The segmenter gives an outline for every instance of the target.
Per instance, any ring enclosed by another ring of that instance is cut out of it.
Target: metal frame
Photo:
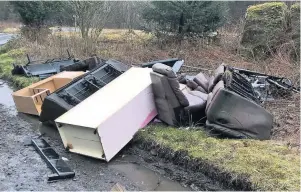
[[[229,90],[234,92],[242,96],[255,102],[259,104],[260,102],[259,98],[257,96],[251,83],[241,74],[237,72],[230,67],[227,67],[226,70],[227,70],[231,73],[231,77],[230,81],[226,83],[225,87]]]
[[[98,70],[94,71],[72,85],[63,90],[61,93],[58,93],[58,96],[64,99],[67,103],[72,104],[70,105],[75,104],[75,105],[79,103],[103,87],[110,82],[109,79],[111,77],[118,76],[123,72],[121,72],[116,69],[111,65],[104,65],[103,67]],[[101,70],[105,70],[103,71],[109,70],[103,75],[98,77],[94,74]],[[72,89],[76,90],[76,92],[71,94],[70,90]],[[78,90],[77,85],[82,85],[83,88],[79,89]],[[92,85],[94,88],[93,90],[91,87]]]
[[[61,157],[54,150],[44,139],[40,138],[38,139],[32,139],[31,142],[34,147],[36,150],[47,164],[49,168],[53,171],[53,175],[48,176],[48,181],[51,181],[60,179],[73,178],[75,175],[74,171],[72,171]]]

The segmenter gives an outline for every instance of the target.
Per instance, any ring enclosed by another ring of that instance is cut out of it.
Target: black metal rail
[[[53,174],[49,176],[48,177],[48,181],[51,181],[60,179],[73,178],[75,175],[74,171],[71,170],[65,162],[45,140],[41,138],[37,139],[33,139],[31,140],[32,144],[37,151],[43,159],[47,164],[50,169],[52,170]]]

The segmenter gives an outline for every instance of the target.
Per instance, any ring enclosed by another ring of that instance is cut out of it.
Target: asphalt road
[[[13,34],[1,33],[0,34],[0,46],[3,45],[9,41],[14,35]]]

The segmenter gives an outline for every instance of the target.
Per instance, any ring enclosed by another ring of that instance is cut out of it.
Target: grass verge
[[[9,80],[13,85],[14,86],[18,88],[22,88],[28,86],[33,83],[38,81],[38,78],[28,78],[23,76],[13,75],[11,73],[11,69],[12,71],[13,67],[12,63],[15,63],[17,57],[18,58],[19,58],[25,55],[24,53],[24,49],[14,49],[7,51],[9,50],[5,47],[1,47],[0,53],[0,78],[7,80]],[[22,61],[22,59],[19,60]]]
[[[137,134],[136,140],[144,142],[152,142],[156,144],[152,147],[172,149],[175,152],[185,152],[190,160],[199,160],[203,166],[199,171],[203,171],[215,179],[219,179],[223,183],[230,184],[238,185],[248,190],[283,190],[296,191],[300,189],[300,159],[298,150],[292,149],[288,146],[278,141],[270,140],[266,141],[250,140],[242,140],[220,139],[210,137],[204,132],[200,130],[187,130],[161,126],[157,126],[152,125]],[[205,169],[211,169],[217,171],[213,173]],[[242,185],[250,185],[248,187]],[[165,154],[167,152],[163,150]]]

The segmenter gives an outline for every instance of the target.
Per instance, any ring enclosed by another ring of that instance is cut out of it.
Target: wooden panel
[[[58,89],[71,82],[73,80],[69,78],[54,78],[54,84],[56,89]]]
[[[95,134],[95,130],[90,128],[75,126],[74,125],[62,124],[61,128],[57,126],[58,129],[61,137],[64,144],[65,148],[68,146],[70,147],[70,151],[73,152],[96,158],[103,159],[103,151],[100,139],[98,135],[99,134]]]
[[[32,97],[25,97],[14,95],[13,96],[13,97],[16,107],[19,113],[20,112],[27,113],[35,115],[39,115],[39,114],[36,108],[34,101]]]
[[[103,122],[124,106],[140,93],[142,89],[143,90],[151,84],[150,73],[151,69],[147,68],[131,68],[104,87],[70,110],[66,113],[59,117],[55,122],[60,122],[70,124],[86,127],[96,128]]]
[[[55,91],[56,89],[56,88],[54,84],[54,80],[53,79],[49,81],[34,87],[32,88],[39,88],[48,89],[50,92],[51,93]]]
[[[25,96],[26,98],[26,96],[30,97],[32,95],[28,87],[26,87],[24,88],[19,90],[13,93],[13,95],[20,96]]]
[[[152,88],[150,84],[148,87],[143,90],[134,98],[121,109],[117,111],[110,117],[100,125],[97,131],[100,136],[105,154],[105,157],[107,161],[111,160],[115,156],[133,137],[136,132],[140,129],[143,124],[149,123],[152,119],[157,114],[153,98]]]
[[[41,111],[41,107],[44,101],[45,97],[47,97],[50,93],[51,92],[47,89],[36,89],[35,93],[37,91],[39,92],[31,97],[33,98],[33,99],[37,110],[39,115],[40,115]]]
[[[49,90],[49,94],[50,93],[54,92],[57,88],[55,85],[54,78],[58,77],[59,79],[63,79],[65,80],[59,82],[58,84],[59,88],[64,85],[70,82],[74,78],[83,74],[85,73],[83,72],[63,72],[56,75],[50,77],[38,82],[31,85],[27,87],[17,91],[12,94],[18,111],[20,112],[32,114],[37,115],[39,115],[41,111],[41,106],[43,102],[45,97],[47,96],[46,91]]]
[[[86,72],[61,72],[63,73],[59,73],[59,75],[54,77],[54,84],[56,89],[58,89],[62,87],[73,80],[75,78],[84,74]]]

